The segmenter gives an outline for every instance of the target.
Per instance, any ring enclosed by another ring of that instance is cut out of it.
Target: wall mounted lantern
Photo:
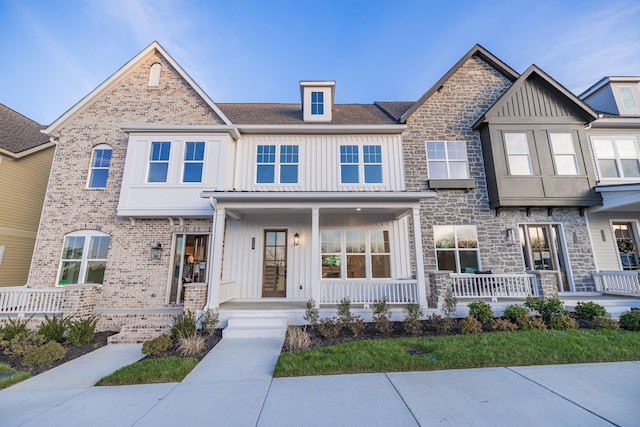
[[[160,260],[161,258],[162,251],[162,247],[161,243],[158,243],[154,246],[152,246],[150,252],[151,256],[151,260]]]
[[[294,235],[294,246],[298,246],[299,245],[300,235],[296,232]]]
[[[511,245],[517,245],[517,240],[516,235],[517,237],[516,230],[513,228],[508,228],[506,231],[506,235],[508,244]]]

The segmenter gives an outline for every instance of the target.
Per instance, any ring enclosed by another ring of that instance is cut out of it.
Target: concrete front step
[[[164,334],[170,334],[172,326],[172,323],[160,320],[161,321],[154,321],[148,320],[122,326],[120,333],[111,336],[107,338],[107,344],[140,344]]]
[[[284,338],[286,334],[287,324],[287,319],[283,318],[257,317],[251,318],[232,318],[228,320],[227,326],[222,332],[223,338]]]

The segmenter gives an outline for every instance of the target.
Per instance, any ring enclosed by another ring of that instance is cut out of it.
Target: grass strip
[[[625,331],[595,330],[533,330],[529,331],[484,333],[476,335],[460,335],[435,337],[364,340],[299,352],[282,353],[273,372],[275,377],[408,371],[474,368],[484,367],[606,362],[640,360],[640,333]],[[407,350],[417,350],[419,354],[409,355]]]
[[[4,373],[9,372],[14,372],[14,374],[10,376],[6,377],[0,377],[0,390],[11,386],[26,379],[30,378],[31,375],[27,372],[17,371],[6,364],[0,362],[0,372]]]
[[[96,385],[104,386],[142,384],[180,382],[198,363],[198,359],[194,358],[171,357],[169,358],[145,359],[124,367],[101,379]]]

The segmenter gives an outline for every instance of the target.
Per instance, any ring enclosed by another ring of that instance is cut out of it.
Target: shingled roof
[[[394,120],[399,121],[401,117],[408,109],[412,107],[416,103],[413,101],[408,102],[398,101],[388,102],[376,101],[375,104],[393,118]]]
[[[303,122],[301,104],[255,103],[215,103],[235,125],[300,125],[304,124],[319,125],[323,124],[329,125],[382,125],[397,124],[398,121],[374,104],[334,104],[332,119],[329,123]]]
[[[17,154],[48,142],[49,138],[48,136],[40,132],[45,127],[0,103],[0,148],[11,153]]]

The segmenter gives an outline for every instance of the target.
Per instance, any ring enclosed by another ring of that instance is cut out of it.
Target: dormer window
[[[311,93],[311,115],[324,115],[324,93],[315,91]]]
[[[633,89],[628,86],[620,86],[619,91],[623,105],[625,110],[638,110],[638,105],[636,100],[634,96]]]
[[[301,81],[300,84],[302,105],[303,119],[306,122],[331,122],[334,98],[335,85],[335,81]]]

